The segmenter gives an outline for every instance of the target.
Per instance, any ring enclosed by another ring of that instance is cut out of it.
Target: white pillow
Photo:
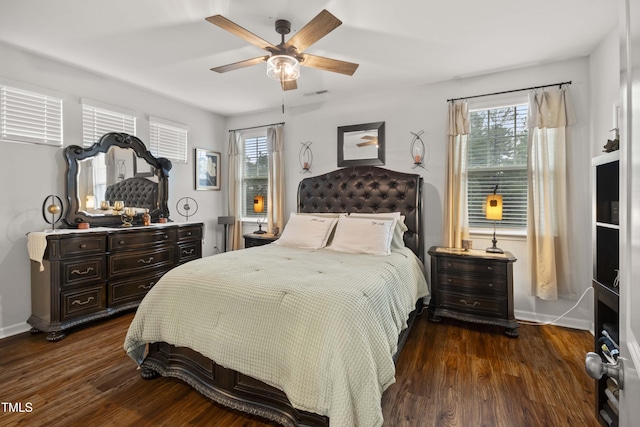
[[[408,228],[405,223],[405,216],[400,214],[400,212],[391,212],[387,213],[352,213],[348,216],[355,217],[371,218],[388,219],[397,219],[396,224],[393,235],[391,243],[391,250],[396,250],[401,249],[406,247],[403,237]]]
[[[347,216],[341,216],[338,221],[331,245],[327,248],[340,252],[361,253],[380,255],[387,255],[391,254],[390,247],[397,219],[385,219]]]
[[[338,219],[336,218],[308,215],[299,215],[292,212],[289,220],[284,228],[280,238],[273,243],[279,245],[303,248],[317,249],[325,247],[330,234]]]

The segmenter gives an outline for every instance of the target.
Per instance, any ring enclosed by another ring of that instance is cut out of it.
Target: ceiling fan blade
[[[357,143],[356,146],[359,147],[374,145],[377,145],[378,142],[376,138],[375,140],[365,141],[367,142]]]
[[[215,15],[210,17],[206,18],[207,21],[243,39],[256,46],[268,51],[276,50],[276,47],[272,44],[231,21],[221,15]]]
[[[302,59],[300,63],[301,65],[324,70],[344,74],[350,76],[354,74],[359,65],[354,63],[312,55],[306,54],[301,54],[298,56]]]
[[[288,81],[282,81],[281,83],[283,91],[293,90],[297,89],[297,84],[296,80],[292,80]]]
[[[369,135],[365,135],[361,137],[361,139],[370,140],[375,140],[379,139],[375,136]]]
[[[241,61],[234,63],[221,66],[213,68],[210,70],[215,72],[222,73],[239,69],[258,64],[267,61],[270,55],[265,55],[267,56],[263,56]]]
[[[300,54],[304,50],[342,24],[340,20],[326,10],[323,10],[301,29],[288,41],[283,45],[287,48],[295,47]]]

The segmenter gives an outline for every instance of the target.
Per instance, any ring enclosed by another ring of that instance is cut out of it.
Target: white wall
[[[88,98],[135,111],[137,116],[137,136],[143,141],[148,141],[149,133],[148,115],[151,115],[189,125],[188,164],[174,164],[170,173],[169,207],[172,220],[183,221],[176,212],[176,203],[181,197],[188,196],[198,200],[199,210],[192,220],[205,222],[205,241],[203,255],[214,254],[214,246],[222,247],[222,226],[217,226],[217,216],[226,214],[226,195],[224,191],[195,191],[193,156],[196,147],[222,152],[226,144],[226,122],[224,118],[127,84],[0,44],[0,56],[2,63],[0,83],[35,89],[41,88],[55,93],[64,100],[64,145],[81,145],[82,130],[80,98]],[[0,216],[0,338],[29,329],[25,323],[31,312],[30,287],[30,272],[26,244],[26,233],[49,228],[42,218],[41,209],[44,198],[51,193],[65,199],[65,165],[62,148],[37,145],[0,142],[3,166],[0,170],[1,195]]]
[[[281,121],[285,122],[287,206],[290,211],[295,210],[295,196],[298,182],[303,176],[299,171],[298,157],[300,142],[311,141],[314,160],[311,170],[314,176],[337,168],[337,126],[380,121],[386,121],[386,168],[408,172],[419,171],[424,178],[424,211],[426,247],[442,244],[443,210],[445,179],[447,99],[567,81],[573,82],[570,88],[576,110],[577,124],[570,129],[571,140],[568,147],[569,169],[569,196],[571,236],[570,246],[572,266],[571,275],[574,298],[555,301],[543,301],[531,296],[526,245],[524,239],[497,235],[501,249],[512,252],[518,259],[514,266],[516,318],[543,321],[553,320],[574,305],[576,300],[591,284],[590,241],[590,217],[584,214],[590,207],[589,175],[590,169],[589,59],[583,58],[419,87],[408,90],[372,94],[356,98],[324,102],[320,96],[317,104],[299,108],[285,108],[285,114],[278,110],[230,118],[228,124],[230,129],[261,125]],[[588,330],[592,321],[592,299],[589,294],[575,310],[558,323]],[[413,169],[409,149],[413,132],[424,130],[424,140],[429,150],[429,157],[425,169]],[[476,249],[491,246],[490,238],[475,235],[473,244]]]

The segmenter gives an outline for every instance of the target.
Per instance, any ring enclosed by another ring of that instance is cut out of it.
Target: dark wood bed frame
[[[298,189],[298,211],[308,213],[348,212],[373,213],[402,212],[408,229],[404,236],[405,243],[424,263],[424,246],[422,236],[422,178],[417,174],[408,174],[371,166],[358,166],[341,169],[318,176],[302,179]],[[160,342],[151,344],[143,364],[142,376],[145,380],[155,378],[159,375],[181,379],[212,400],[227,407],[266,418],[285,426],[329,426],[328,417],[295,409],[282,391],[234,370],[226,369],[192,349]],[[422,311],[422,298],[416,302],[416,308],[409,316],[407,328],[400,334],[398,350],[394,357],[396,361],[416,316]]]

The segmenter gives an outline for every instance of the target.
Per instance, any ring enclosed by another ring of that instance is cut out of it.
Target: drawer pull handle
[[[120,240],[119,243],[121,245],[125,244],[125,240]]]
[[[166,233],[163,237],[165,240],[169,238],[169,237]]]
[[[188,233],[187,231],[187,236],[191,236],[192,234],[193,233],[189,231]]]
[[[488,283],[489,288],[490,287],[493,287],[494,286],[493,283]]]
[[[447,279],[449,283],[452,283],[452,279],[450,278]]]
[[[487,266],[487,269],[491,271],[493,270],[493,267],[489,266]]]
[[[475,301],[471,304],[466,301],[467,300],[461,299],[460,298],[460,303],[464,304],[464,305],[473,307],[481,305],[480,304],[478,301]]]
[[[148,260],[140,259],[137,261],[140,263],[146,264],[150,264],[154,259],[152,255]]]
[[[87,298],[87,300],[83,302],[79,300],[75,300],[70,304],[74,305],[76,304],[81,305],[85,305],[87,304],[95,298],[91,296]]]
[[[447,264],[448,267],[451,267],[452,265],[449,261]]]
[[[88,246],[87,245],[83,243],[83,244],[80,245],[81,250],[82,249],[84,249]]]
[[[191,249],[187,251],[188,250],[183,250],[182,253],[184,255],[190,255],[194,253],[195,249],[191,248],[193,249]]]
[[[88,267],[86,270],[81,272],[80,270],[76,269],[71,271],[72,276],[74,274],[81,275],[85,275],[94,270],[94,268],[92,267]]]
[[[154,284],[154,282],[151,282],[147,285],[139,285],[138,288],[143,289],[150,289]]]

